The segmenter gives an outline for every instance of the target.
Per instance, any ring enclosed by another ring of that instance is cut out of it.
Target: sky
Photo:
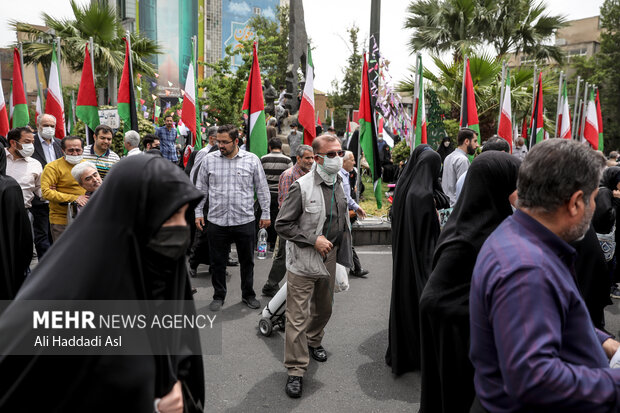
[[[370,20],[370,0],[304,0],[304,7],[307,32],[315,48],[312,53],[315,70],[315,88],[329,93],[333,79],[342,79],[343,70],[346,65],[346,59],[349,55],[347,29],[354,23],[360,28],[360,39],[368,39]],[[412,33],[403,28],[408,0],[381,0],[381,53],[390,63],[389,72],[392,79],[396,82],[407,77],[408,68],[415,62],[407,46],[407,39]],[[42,24],[41,13],[45,12],[57,18],[73,16],[68,0],[29,0],[11,1],[3,0],[0,22],[0,47],[6,47],[15,41],[15,34],[8,25],[8,21],[15,20],[38,24]],[[551,14],[563,14],[572,20],[598,15],[603,0],[545,0]],[[76,0],[79,5],[87,3],[91,0]]]

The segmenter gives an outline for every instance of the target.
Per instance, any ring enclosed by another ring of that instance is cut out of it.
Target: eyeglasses
[[[68,148],[64,151],[68,154],[75,155],[79,155],[83,153],[83,149],[81,148]]]
[[[331,159],[337,157],[335,156],[344,157],[345,151],[343,150],[339,150],[341,151],[335,151],[324,153],[318,153],[316,154],[317,156],[324,155]]]
[[[232,143],[234,141],[230,140],[232,141],[224,141],[216,140],[216,143],[220,146],[224,145],[228,145]]]

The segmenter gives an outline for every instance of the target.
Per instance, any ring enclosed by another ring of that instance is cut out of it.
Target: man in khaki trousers
[[[289,372],[285,389],[288,396],[296,399],[302,395],[302,379],[309,363],[310,356],[321,363],[327,361],[327,353],[321,344],[325,327],[331,316],[335,277],[336,262],[348,268],[352,265],[351,238],[347,203],[338,172],[342,166],[344,152],[336,137],[329,135],[322,135],[314,140],[312,145],[315,156],[315,168],[292,184],[279,212],[275,226],[277,233],[286,243],[287,290],[285,346],[284,363]]]

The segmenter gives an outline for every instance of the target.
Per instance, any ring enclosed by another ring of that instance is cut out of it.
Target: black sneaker
[[[361,269],[358,271],[350,271],[349,275],[353,277],[364,278],[368,278],[367,276],[369,273],[369,271],[365,269]]]
[[[327,361],[327,356],[326,351],[322,346],[314,347],[308,346],[309,352],[313,359],[314,359],[319,362],[323,362]]]
[[[242,300],[249,308],[254,309],[258,309],[260,306],[261,305],[259,301],[254,297],[249,297],[251,298],[243,298]]]
[[[220,311],[223,305],[223,300],[215,299],[210,303],[209,308],[210,310],[214,312]]]
[[[285,388],[286,393],[289,397],[293,398],[297,398],[301,397],[302,391],[302,382],[303,378],[299,376],[288,376],[287,381]]]
[[[262,290],[262,295],[268,297],[274,297],[277,293],[280,290],[277,288],[272,288],[265,286],[264,286]]]

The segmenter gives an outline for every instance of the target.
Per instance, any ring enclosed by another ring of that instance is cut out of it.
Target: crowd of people
[[[170,115],[154,134],[125,133],[123,155],[111,150],[114,131],[103,124],[95,129],[91,146],[76,136],[54,139],[55,117],[42,114],[34,131],[28,127],[11,129],[0,153],[0,267],[3,271],[0,299],[15,300],[0,316],[0,333],[27,321],[17,308],[20,300],[103,299],[192,300],[191,278],[199,276],[198,265],[208,264],[213,290],[210,312],[226,311],[228,265],[239,265],[242,302],[253,310],[261,307],[254,285],[254,260],[258,230],[264,228],[274,259],[261,295],[273,298],[286,279],[285,392],[291,398],[301,397],[310,359],[325,363],[329,355],[321,343],[331,316],[337,263],[350,271],[349,276],[368,277],[353,247],[351,223],[367,216],[358,200],[356,159],[354,137],[345,142],[330,130],[306,146],[296,124],[291,124],[287,152],[276,124],[269,125],[268,154],[261,158],[244,149],[242,133],[235,125],[212,126],[203,137],[203,147],[183,160],[176,146],[177,132]],[[380,139],[383,171],[398,177],[391,214],[393,271],[386,362],[396,376],[412,371],[421,371],[421,412],[572,411],[618,411],[620,371],[608,367],[620,345],[605,329],[604,309],[612,297],[620,296],[616,248],[620,201],[620,169],[615,152],[608,158],[578,142],[550,138],[528,149],[519,139],[513,147],[495,135],[479,146],[477,132],[466,128],[459,130],[455,149],[448,137],[436,149],[418,144],[397,174],[392,168],[389,145]],[[193,333],[171,341],[168,356],[56,358],[0,356],[0,407],[34,411],[44,408],[87,411],[114,410],[113,400],[99,397],[112,391],[134,411],[200,411],[205,402],[201,356],[181,353],[186,340],[200,340]],[[109,367],[133,373],[112,385],[109,380]],[[59,380],[43,383],[43,370],[61,371]],[[74,256],[84,246],[107,254]],[[44,398],[27,398],[27,390],[42,387]],[[33,248],[39,261],[31,272]],[[71,385],[74,397],[59,389]],[[234,244],[238,262],[230,255]],[[16,346],[22,337],[10,338]],[[123,198],[123,209],[114,203]]]

